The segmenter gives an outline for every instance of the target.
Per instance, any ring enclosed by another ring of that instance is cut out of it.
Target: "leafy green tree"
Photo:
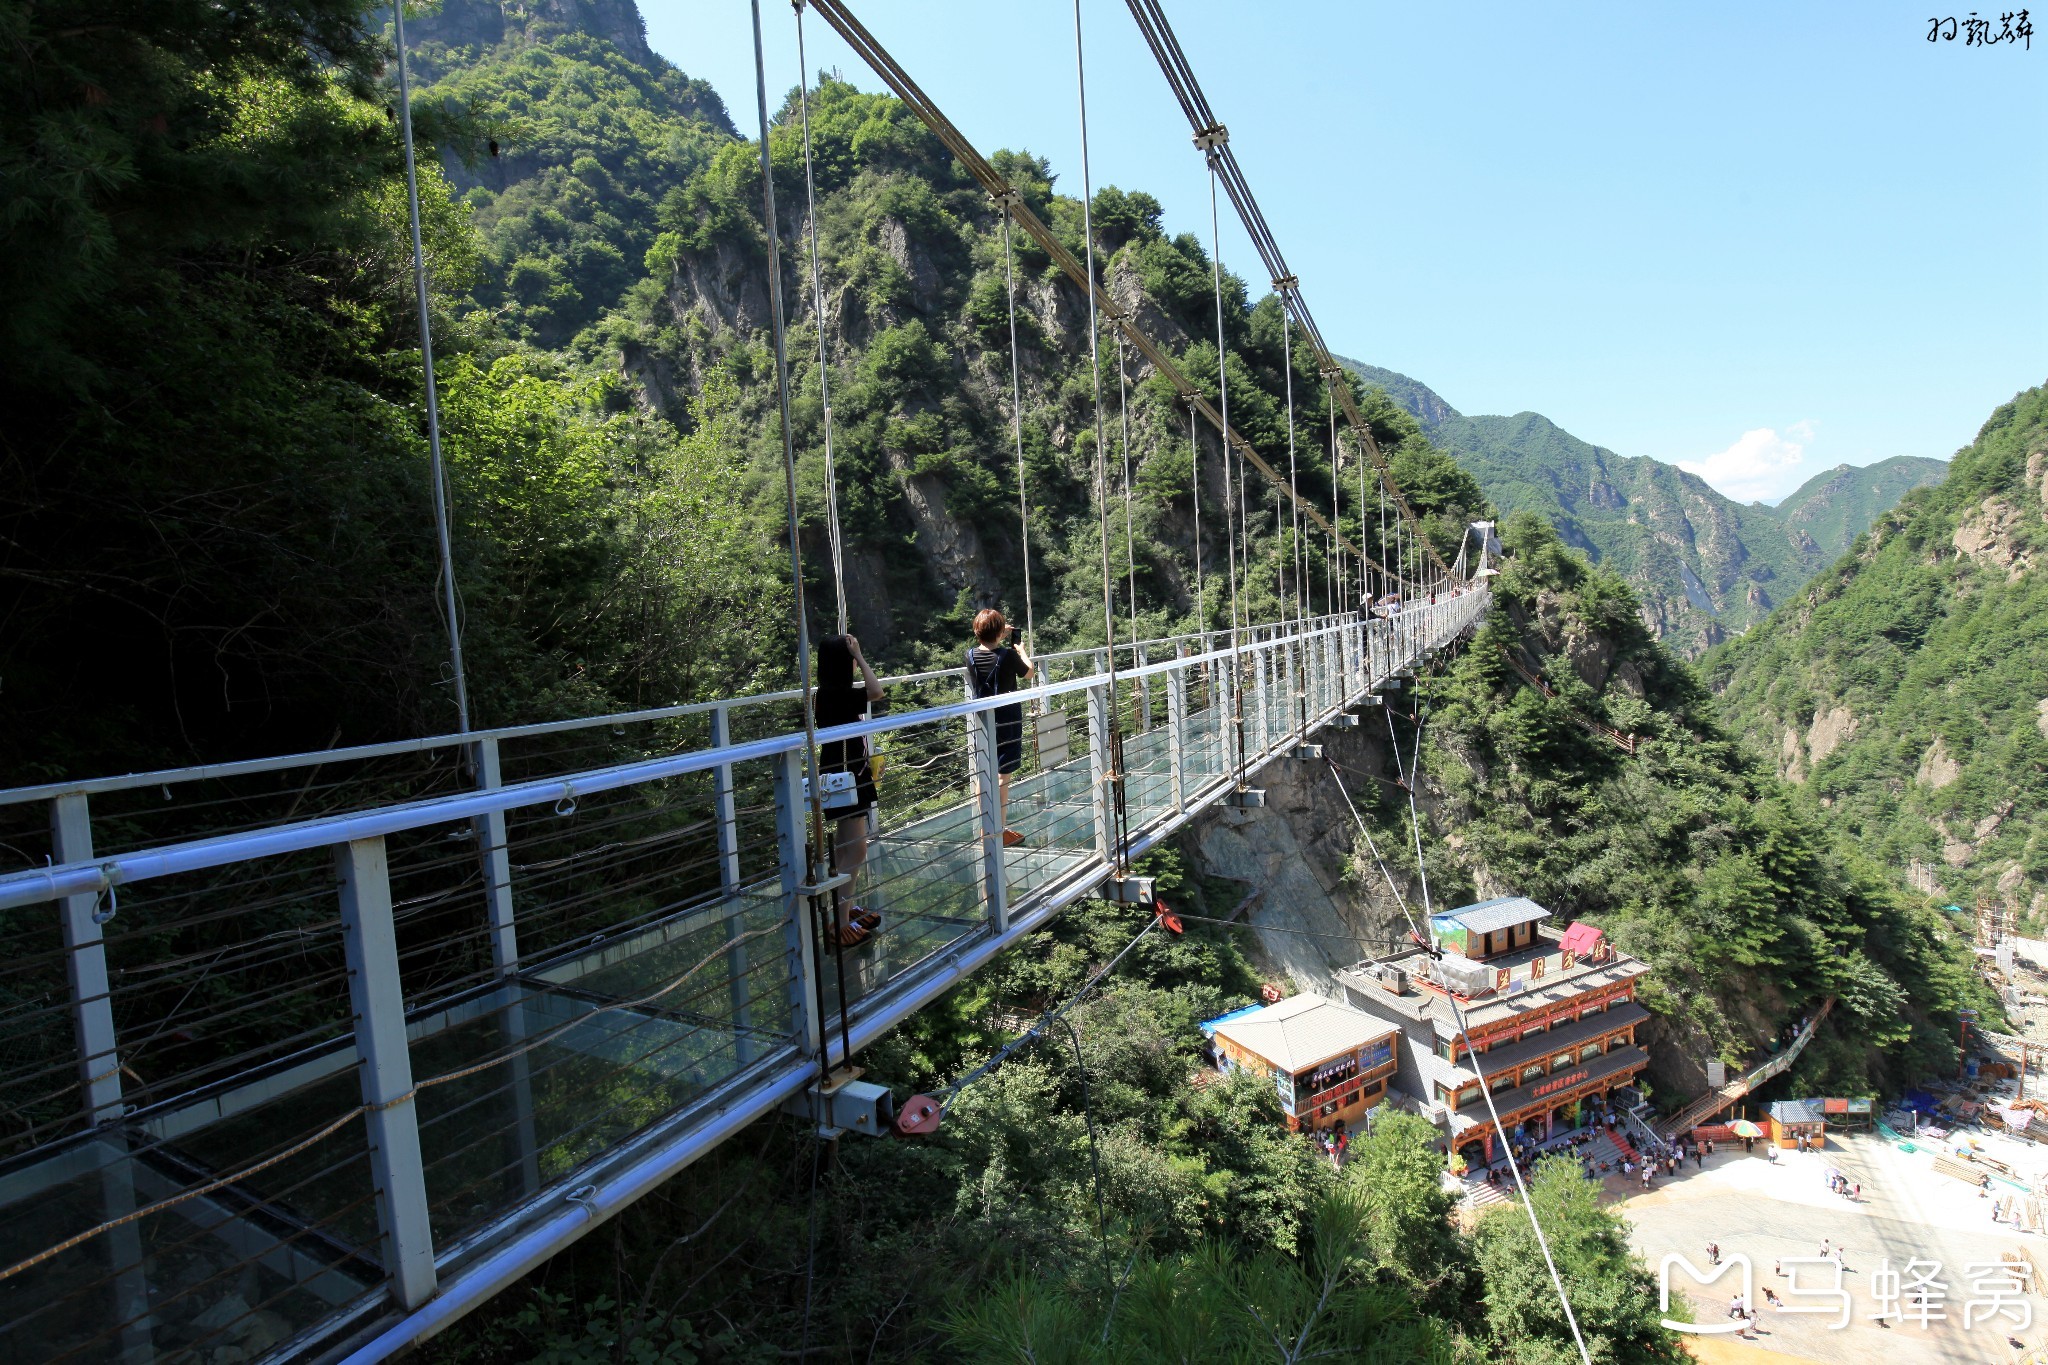
[[[1419,1116],[1383,1106],[1374,1112],[1370,1131],[1354,1137],[1345,1156],[1344,1184],[1357,1193],[1362,1220],[1362,1253],[1378,1278],[1416,1296],[1417,1301],[1439,1316],[1454,1317],[1462,1310],[1468,1278],[1467,1257],[1451,1217],[1457,1199],[1443,1187],[1443,1155],[1436,1147],[1441,1138],[1434,1124]]]
[[[1127,1362],[1132,1365],[1191,1365],[1195,1362],[1295,1362],[1337,1358],[1366,1362],[1447,1362],[1453,1359],[1447,1332],[1398,1291],[1373,1283],[1361,1269],[1364,1209],[1356,1198],[1332,1193],[1316,1208],[1310,1249],[1300,1259],[1269,1251],[1244,1253],[1216,1243],[1168,1260],[1142,1259],[1132,1265],[1127,1282],[1109,1294],[1058,1285],[1039,1276],[1021,1276],[999,1285],[962,1310],[951,1323],[952,1344],[969,1359],[984,1362]]]
[[[1690,1359],[1674,1334],[1660,1325],[1654,1277],[1628,1247],[1623,1221],[1600,1205],[1598,1188],[1567,1158],[1540,1160],[1529,1182],[1529,1208],[1540,1222],[1580,1333],[1596,1365],[1680,1365]],[[1580,1357],[1556,1289],[1524,1207],[1498,1205],[1481,1218],[1473,1235],[1475,1260],[1482,1282],[1488,1359],[1519,1365],[1568,1365]]]

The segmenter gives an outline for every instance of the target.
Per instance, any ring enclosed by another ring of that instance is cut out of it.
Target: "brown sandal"
[[[835,946],[841,949],[856,948],[866,942],[870,935],[868,931],[857,924],[832,925],[827,931],[828,940]]]
[[[880,928],[883,919],[880,914],[857,905],[852,907],[849,913],[849,920],[851,924],[871,934]]]

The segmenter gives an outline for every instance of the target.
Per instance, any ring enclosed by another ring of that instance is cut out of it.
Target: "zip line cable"
[[[1516,1187],[1522,1198],[1522,1206],[1534,1233],[1583,1365],[1592,1365],[1592,1360],[1540,1221],[1537,1216],[1518,1162],[1510,1159],[1509,1165]],[[1483,1067],[1475,1067],[1481,1092],[1495,1131],[1505,1149],[1511,1150],[1511,1144],[1496,1106]],[[1451,1008],[1468,1057],[1478,1056],[1470,1036],[1465,1014],[1454,993],[1446,989],[1445,997]]]
[[[819,222],[815,191],[812,142],[808,106],[808,70],[805,45],[802,0],[794,0],[799,67],[798,90],[804,160],[806,204],[809,226],[809,261],[818,343],[818,370],[822,409],[825,493],[830,554],[832,561],[837,633],[846,635],[848,624],[842,537],[837,496],[833,413],[829,393],[826,331],[819,242]]]
[[[1510,1161],[1510,1165],[1526,1216],[1536,1237],[1554,1287],[1584,1365],[1592,1365],[1591,1358],[1543,1230],[1517,1163]],[[1409,769],[1408,806],[1414,837],[1425,918],[1432,912],[1426,866],[1422,852],[1415,789],[1423,722],[1418,720],[1415,726],[1414,750]],[[1479,1075],[1480,1089],[1496,1132],[1505,1148],[1511,1146],[1481,1066],[1475,1068]],[[1464,1042],[1468,1057],[1479,1055],[1472,1043],[1465,1014],[1453,991],[1447,988],[1445,994]],[[1389,713],[1387,721],[1398,768],[1399,760],[1398,738],[1394,735],[1392,717]]]
[[[1037,647],[1032,593],[1027,486],[1022,429],[1021,382],[1017,324],[1016,294],[1013,270],[1014,258],[1011,235],[1011,217],[1001,204],[1002,225],[1013,391],[1013,431],[1015,443],[1025,604],[1025,635],[1027,647],[1035,656]]]
[[[426,269],[424,260],[403,12],[404,0],[394,0],[393,7],[400,111],[406,175],[410,237],[424,376],[424,387],[430,454],[430,475],[444,613],[447,625],[459,733],[468,733],[471,727],[457,588],[454,575],[449,518],[449,497],[441,440],[437,389],[432,342]]]
[[[1088,287],[1089,347],[1094,404],[1095,467],[1102,579],[1108,704],[1109,771],[1113,848],[1109,850],[1111,867],[1120,872],[1126,867],[1127,828],[1113,602],[1114,583],[1109,550],[1109,491],[1100,363],[1100,331],[1095,283],[1095,254],[1092,227],[1092,189],[1089,148],[1081,0],[1074,0],[1074,24],[1083,192],[1083,225]]]

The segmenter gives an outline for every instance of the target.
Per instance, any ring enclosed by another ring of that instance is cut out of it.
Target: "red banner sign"
[[[1589,1073],[1589,1069],[1582,1067],[1561,1076],[1555,1077],[1536,1087],[1532,1092],[1533,1096],[1540,1098],[1571,1086],[1585,1080]]]

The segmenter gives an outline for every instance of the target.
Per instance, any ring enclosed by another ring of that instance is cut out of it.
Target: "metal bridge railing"
[[[896,683],[924,706],[822,733],[823,741],[864,734],[880,762],[878,833],[852,895],[885,918],[872,944],[838,955],[818,935],[821,906],[802,892],[810,860],[794,693],[316,756],[17,790],[0,803],[46,819],[50,864],[0,875],[0,1343],[9,1358],[166,1360],[317,1352],[390,1321],[456,1314],[817,1076],[819,1049],[840,1056],[842,1026],[856,1051],[1071,902],[1096,891],[1110,871],[1109,716],[1120,720],[1131,853],[1140,855],[1231,788],[1238,700],[1253,768],[1281,754],[1376,682],[1457,636],[1486,609],[1480,590],[1370,623],[1328,618],[1252,631],[1238,653],[1196,637],[1135,647],[1115,686],[1082,655],[1049,661],[1071,675],[1002,699],[963,700],[945,673]],[[1006,851],[996,808],[992,710],[1022,701],[1033,714],[1007,820],[1027,838]],[[151,804],[202,809],[217,826],[189,838]],[[180,800],[217,783],[278,782],[265,794]],[[377,767],[427,754],[428,769]]]

